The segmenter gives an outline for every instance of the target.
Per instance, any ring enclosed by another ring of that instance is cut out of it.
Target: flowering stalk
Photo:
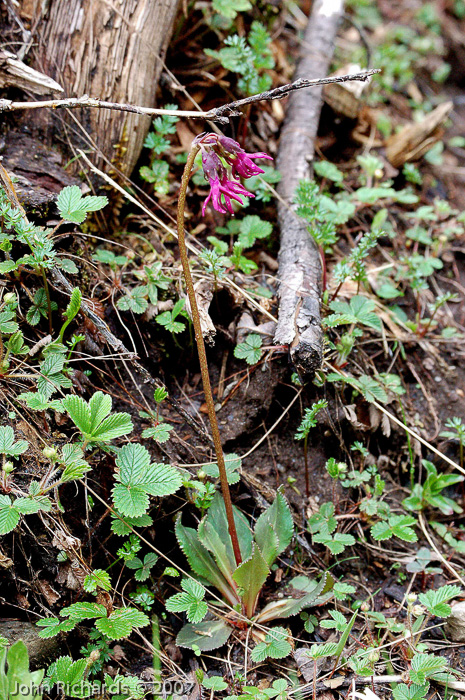
[[[225,464],[209,375],[204,341],[201,326],[199,312],[189,263],[184,230],[184,213],[187,188],[195,158],[201,147],[194,143],[188,157],[183,173],[179,195],[177,214],[177,224],[178,242],[181,260],[191,311],[205,397],[219,472],[222,492],[233,550],[237,566],[241,564],[242,560],[233,511]]]
[[[233,139],[211,133],[202,133],[194,139],[183,173],[179,195],[177,214],[177,226],[179,250],[190,304],[204,391],[219,472],[222,492],[233,550],[237,566],[241,564],[242,560],[233,511],[225,464],[209,375],[205,348],[200,319],[188,257],[184,229],[184,212],[187,188],[191,172],[197,154],[201,149],[203,170],[211,188],[201,210],[204,216],[207,205],[211,200],[214,209],[221,213],[234,214],[231,199],[243,204],[241,197],[254,197],[252,193],[248,192],[239,181],[240,177],[247,178],[265,172],[254,163],[255,158],[273,159],[265,153],[248,153]]]

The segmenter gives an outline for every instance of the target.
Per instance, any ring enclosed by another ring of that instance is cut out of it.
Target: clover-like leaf
[[[254,663],[259,663],[269,658],[280,659],[289,655],[292,651],[292,647],[288,640],[288,633],[284,627],[275,627],[266,634],[264,641],[257,644],[251,653],[251,658]]]
[[[453,585],[445,585],[436,590],[428,590],[427,592],[419,594],[419,600],[426,608],[430,614],[437,617],[446,618],[450,616],[451,612],[451,607],[448,603],[448,601],[462,594],[462,590],[459,586]]]
[[[108,442],[132,431],[133,427],[129,413],[117,413],[109,415],[112,405],[112,397],[99,391],[94,393],[88,403],[81,397],[73,395],[66,396],[62,401],[62,405],[87,442],[91,443],[100,442]]]
[[[205,593],[204,587],[194,580],[185,578],[181,582],[181,586],[183,591],[169,598],[166,602],[166,609],[170,612],[185,612],[190,623],[198,623],[203,620],[208,611],[208,606],[203,600]]]
[[[128,607],[115,610],[109,617],[102,617],[97,620],[95,624],[99,631],[113,640],[118,640],[127,637],[132,633],[133,629],[143,627],[150,623],[147,615],[133,608]]]
[[[17,457],[25,452],[29,446],[27,440],[19,440],[15,442],[15,437],[13,428],[10,426],[0,426],[0,454],[13,457]]]
[[[182,478],[178,470],[172,466],[161,463],[150,463],[150,455],[147,449],[138,443],[132,443],[122,447],[119,451],[116,463],[119,468],[116,478],[119,483],[112,490],[115,506],[122,515],[133,517],[141,516],[147,511],[149,503],[148,495],[159,496],[169,495],[178,490],[182,483]]]
[[[260,360],[262,353],[262,338],[257,334],[249,334],[245,340],[237,345],[234,350],[234,355],[236,358],[243,359],[250,365],[256,364]]]
[[[80,188],[76,185],[63,188],[59,194],[57,200],[57,205],[62,219],[78,224],[83,222],[86,219],[87,213],[100,210],[109,203],[106,196],[89,196],[83,197]]]

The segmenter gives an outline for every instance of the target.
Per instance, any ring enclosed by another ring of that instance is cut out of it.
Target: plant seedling
[[[311,429],[317,425],[316,417],[321,410],[327,408],[328,404],[326,400],[322,399],[314,403],[311,408],[306,408],[305,411],[304,416],[295,436],[295,440],[304,440],[304,450],[305,472],[306,494],[307,498],[310,494],[308,461],[308,437]]]

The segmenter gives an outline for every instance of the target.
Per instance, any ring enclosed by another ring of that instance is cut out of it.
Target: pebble
[[[465,602],[456,603],[452,608],[451,615],[447,618],[446,625],[444,629],[447,638],[452,641],[457,642],[465,642]]]

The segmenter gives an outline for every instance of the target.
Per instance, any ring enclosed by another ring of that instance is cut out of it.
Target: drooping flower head
[[[211,133],[202,133],[193,142],[201,146],[202,154],[202,162],[204,174],[210,185],[211,189],[209,194],[202,207],[202,215],[205,214],[207,204],[211,200],[214,209],[221,213],[227,213],[234,214],[231,199],[243,204],[241,197],[255,197],[252,193],[248,192],[238,181],[241,177],[246,179],[265,172],[252,161],[256,158],[273,159],[265,153],[248,153],[233,139]]]
[[[231,202],[231,198],[243,205],[243,201],[239,195],[250,197],[255,196],[250,193],[239,183],[229,180],[228,181],[226,169],[217,154],[213,151],[203,151],[202,156],[202,161],[204,173],[209,182],[211,189],[209,194],[204,202],[202,209],[202,216],[204,216],[208,202],[211,200],[214,209],[221,213],[227,213],[234,214]]]
[[[257,166],[252,159],[261,158],[272,160],[272,157],[263,152],[253,153],[248,153],[235,141],[229,137],[220,136],[218,140],[225,152],[225,158],[231,166],[232,172],[232,176],[238,178],[240,177],[247,178],[266,172]]]

